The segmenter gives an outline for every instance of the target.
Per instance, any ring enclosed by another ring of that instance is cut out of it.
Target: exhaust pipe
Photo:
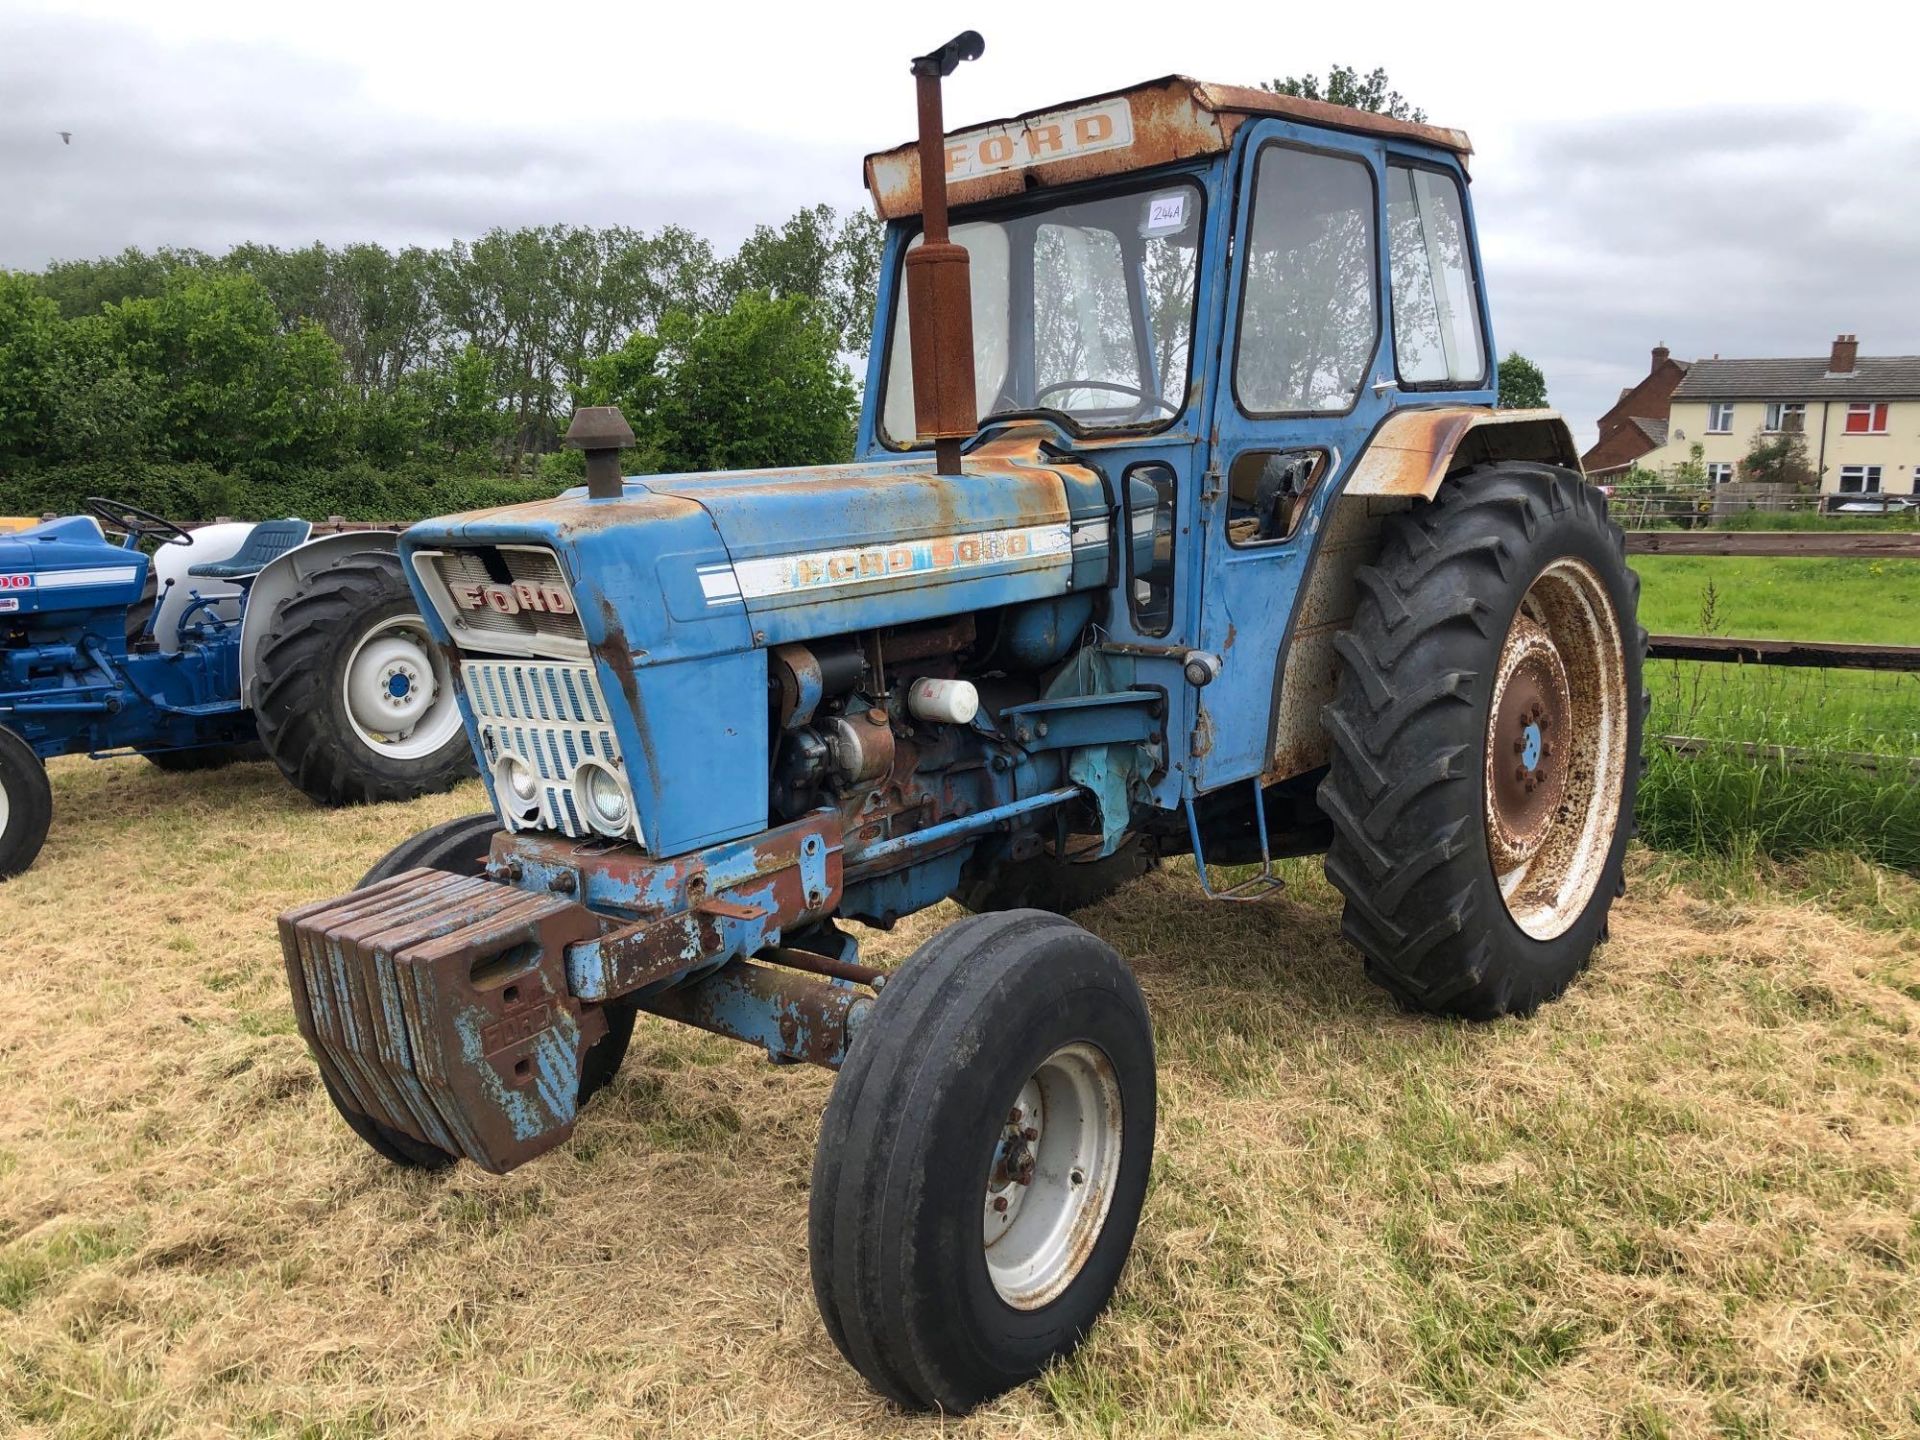
[[[621,498],[624,490],[620,451],[634,444],[635,436],[618,406],[576,408],[564,440],[566,446],[584,451],[588,494],[591,499]]]
[[[945,173],[946,163],[941,83],[962,61],[978,59],[985,49],[980,33],[968,30],[910,64],[917,92],[920,185],[923,233],[921,246],[907,254],[905,264],[917,440],[934,444],[937,474],[962,475],[961,446],[977,427],[968,251],[949,240]]]

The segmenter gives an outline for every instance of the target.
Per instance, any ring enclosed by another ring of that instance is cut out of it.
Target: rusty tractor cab
[[[1527,1012],[1562,991],[1599,943],[1620,879],[1639,756],[1641,634],[1622,546],[1557,414],[1500,411],[1460,132],[1179,77],[945,134],[939,86],[981,43],[971,33],[915,61],[921,140],[867,158],[865,178],[888,233],[856,459],[811,470],[621,477],[618,412],[577,418],[590,484],[557,500],[435,520],[406,532],[402,552],[457,689],[494,809],[402,844],[354,892],[281,919],[299,1022],[343,1117],[391,1161],[507,1170],[564,1141],[587,1098],[614,1075],[640,1010],[839,1070],[814,1162],[810,1240],[814,1289],[833,1342],[876,1388],[904,1405],[960,1411],[1032,1376],[1086,1333],[1118,1281],[1146,1190],[1156,1111],[1152,1031],[1134,978],[1112,949],[1065,917],[1168,857],[1189,854],[1213,899],[1254,900],[1279,886],[1275,857],[1321,851],[1368,972],[1407,1005],[1477,1018]],[[862,965],[846,920],[878,927],[952,896],[970,911],[888,975]]]

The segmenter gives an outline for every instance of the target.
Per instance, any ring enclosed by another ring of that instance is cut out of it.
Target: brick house
[[[1737,478],[1739,465],[1757,437],[1798,430],[1805,435],[1808,458],[1826,495],[1907,495],[1920,493],[1920,356],[1860,357],[1855,335],[1841,334],[1826,357],[1775,359],[1706,359],[1693,362],[1671,394],[1664,443],[1638,456],[1636,463],[1651,470],[1686,462],[1694,445],[1700,444],[1709,479],[1717,483]]]
[[[1583,456],[1582,464],[1589,476],[1600,481],[1619,474],[1667,443],[1671,397],[1689,370],[1688,362],[1674,360],[1663,343],[1652,349],[1650,371],[1641,381],[1623,390],[1617,402],[1599,419],[1597,443]]]

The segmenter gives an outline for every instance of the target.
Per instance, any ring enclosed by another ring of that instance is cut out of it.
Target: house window
[[[1804,403],[1786,403],[1776,402],[1768,405],[1766,409],[1765,430],[1771,433],[1792,432],[1804,432],[1805,418],[1806,407]]]
[[[1840,471],[1840,493],[1855,493],[1878,494],[1881,489],[1882,466],[1853,465],[1842,467]]]
[[[1724,484],[1732,481],[1734,477],[1734,465],[1730,462],[1712,462],[1707,465],[1707,477],[1710,484],[1717,485]]]
[[[1714,434],[1723,434],[1730,433],[1732,429],[1734,406],[1728,402],[1715,402],[1709,406],[1707,433]]]
[[[1888,405],[1884,403],[1853,403],[1848,406],[1845,422],[1845,434],[1885,434],[1888,428]]]

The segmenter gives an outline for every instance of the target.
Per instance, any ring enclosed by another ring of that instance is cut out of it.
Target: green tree
[[[336,458],[350,427],[339,348],[311,321],[285,334],[271,299],[259,282],[243,274],[190,272],[173,275],[158,298],[129,300],[105,309],[101,360],[146,378],[155,427],[153,449],[171,458],[203,461],[231,468],[259,462],[313,462]]]
[[[589,366],[582,403],[619,403],[636,433],[638,466],[667,473],[829,463],[846,459],[851,451],[857,400],[851,378],[840,358],[839,333],[814,300],[800,296],[778,299],[748,291],[725,310],[696,315],[675,311],[664,317],[657,336],[634,335],[618,350]]]
[[[1537,365],[1517,352],[1512,352],[1498,365],[1497,404],[1501,409],[1527,409],[1544,408],[1547,404],[1547,387],[1545,377]]]
[[[1817,483],[1818,477],[1809,457],[1804,432],[1790,429],[1774,435],[1756,434],[1748,452],[1740,464],[1741,479],[1753,482],[1787,484],[1808,489]]]
[[[45,448],[50,441],[58,390],[63,325],[57,304],[42,294],[32,278],[0,270],[0,456],[24,456]]]
[[[1377,68],[1364,76],[1353,67],[1335,64],[1330,67],[1325,79],[1313,74],[1262,81],[1260,88],[1272,93],[1289,95],[1387,115],[1393,118],[1420,123],[1427,121],[1427,114],[1392,88],[1385,68]]]

